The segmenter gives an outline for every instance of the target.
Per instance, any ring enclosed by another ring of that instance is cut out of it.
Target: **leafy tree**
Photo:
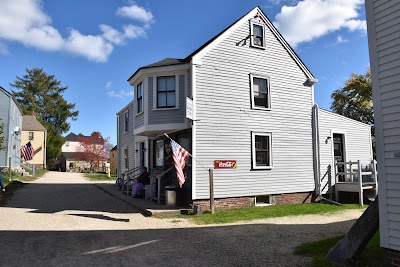
[[[12,91],[15,97],[21,105],[24,114],[36,113],[36,117],[43,125],[47,130],[47,151],[46,160],[49,167],[53,166],[55,160],[61,153],[61,147],[65,141],[62,135],[70,129],[70,125],[67,119],[76,120],[79,113],[75,108],[75,103],[69,103],[63,98],[63,94],[68,87],[61,86],[61,82],[56,79],[54,75],[49,75],[44,72],[42,68],[34,68],[30,69],[26,69],[26,74],[21,78],[17,76],[14,84],[9,84],[18,91]]]
[[[335,112],[342,115],[347,117],[373,126],[374,124],[374,116],[372,98],[372,83],[371,78],[370,69],[368,69],[365,75],[361,75],[352,73],[349,79],[345,82],[345,86],[343,88],[335,90],[332,94],[333,101],[331,105],[331,109]]]
[[[78,137],[79,142],[79,146],[76,153],[75,153],[74,157],[77,161],[84,162],[90,164],[90,171],[94,171],[94,167],[100,168],[100,162],[108,161],[110,151],[112,147],[110,142],[110,138],[103,138],[100,132],[94,132],[89,136],[82,136]]]
[[[345,82],[345,86],[343,88],[335,90],[332,94],[333,101],[330,108],[335,112],[342,115],[355,120],[371,125],[372,144],[375,158],[376,148],[375,138],[374,115],[372,97],[372,85],[370,69],[368,68],[364,75],[352,73],[349,79]]]

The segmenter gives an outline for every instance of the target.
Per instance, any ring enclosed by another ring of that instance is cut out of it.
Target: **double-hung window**
[[[264,24],[254,23],[256,22],[251,22],[251,46],[261,48],[265,48],[265,28]]]
[[[176,99],[175,80],[175,76],[164,76],[160,77],[157,77],[157,108],[174,108],[176,105]]]
[[[125,166],[124,166],[127,171],[129,168],[129,161],[128,146],[125,150],[124,148],[124,160]]]
[[[255,169],[270,169],[272,166],[272,137],[271,133],[254,133],[253,131],[252,136],[252,168]]]
[[[137,96],[137,113],[139,113],[143,112],[143,92],[142,83],[139,83],[137,86],[136,94]]]
[[[251,94],[252,100],[251,98],[252,108],[255,109],[265,109],[269,110],[271,108],[270,93],[270,87],[269,78],[260,76],[258,76],[251,74],[250,76],[251,82],[250,80],[251,88]]]
[[[29,132],[28,134],[28,138],[29,140],[33,140],[34,138],[34,132]]]
[[[128,132],[129,122],[129,113],[127,110],[124,114],[124,132],[126,133]]]

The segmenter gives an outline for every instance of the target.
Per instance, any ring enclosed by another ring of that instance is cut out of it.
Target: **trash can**
[[[169,207],[176,207],[177,199],[177,191],[179,190],[179,186],[173,185],[168,185],[170,186],[165,186],[166,194],[166,206]]]

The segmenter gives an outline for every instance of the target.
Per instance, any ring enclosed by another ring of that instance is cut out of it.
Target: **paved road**
[[[0,266],[183,266],[309,266],[309,259],[292,255],[292,249],[301,243],[344,232],[355,222],[342,217],[341,223],[329,219],[323,223],[316,223],[313,219],[305,217],[301,223],[285,219],[287,221],[265,221],[239,225],[201,227],[192,225],[181,219],[161,219],[145,217],[128,204],[106,193],[86,180],[80,174],[50,172],[40,179],[29,184],[18,191],[5,207],[0,207]]]

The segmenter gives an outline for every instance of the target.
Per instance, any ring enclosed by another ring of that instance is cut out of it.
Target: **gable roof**
[[[20,111],[21,113],[22,116],[23,114],[23,112],[21,106],[20,107],[19,103],[15,97],[5,89],[4,88],[0,86],[0,91],[2,91],[8,96],[13,99],[14,102]]]
[[[24,115],[23,118],[22,126],[22,130],[26,130],[26,131],[30,130],[35,131],[46,131],[46,129],[34,116],[28,115]]]
[[[65,138],[66,141],[77,141],[75,142],[79,141],[78,139],[78,135],[75,134],[71,132],[71,133],[68,134]]]
[[[240,26],[241,23],[253,17],[257,14],[261,17],[277,39],[288,52],[289,54],[308,78],[313,82],[317,82],[317,81],[296,53],[287,42],[268,18],[259,6],[257,6],[233,23],[223,30],[218,34],[206,42],[193,52],[184,59],[170,58],[166,58],[162,60],[139,68],[129,77],[128,81],[132,79],[140,70],[156,67],[176,65],[183,64],[187,64],[191,62],[195,57],[201,58],[206,52],[212,48],[214,42],[218,43],[220,42],[235,29]]]

